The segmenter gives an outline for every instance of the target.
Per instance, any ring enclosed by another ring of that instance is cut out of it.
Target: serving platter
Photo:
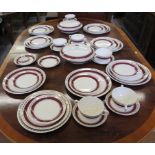
[[[65,83],[66,88],[73,94],[80,97],[89,96],[94,96],[99,97],[104,95],[109,91],[110,91],[112,84],[111,80],[108,75],[104,73],[104,72],[94,68],[81,68],[83,69],[78,69],[73,71],[66,76]]]
[[[36,67],[21,67],[23,68],[16,69],[6,75],[2,83],[3,89],[9,93],[14,94],[22,94],[29,93],[37,89],[43,85],[46,79],[46,75],[44,71]]]

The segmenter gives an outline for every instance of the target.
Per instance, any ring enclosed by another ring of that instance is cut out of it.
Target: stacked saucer
[[[47,47],[51,45],[53,40],[51,37],[44,35],[37,35],[39,36],[34,36],[29,38],[25,40],[24,44],[26,48],[35,49],[39,49]]]
[[[106,121],[109,114],[109,113],[105,107],[103,102],[98,98],[96,97],[89,96],[81,99],[74,105],[72,113],[73,116],[76,121],[77,122],[81,125],[87,127],[97,127],[101,125]]]
[[[97,49],[100,48],[105,47],[103,48],[108,48],[114,52],[120,51],[123,47],[123,43],[119,40],[114,38],[108,37],[100,37],[93,39],[91,42],[91,46]]]
[[[117,60],[112,62],[107,65],[106,70],[107,74],[115,81],[126,85],[130,85],[134,86],[141,85],[148,83],[151,79],[151,74],[148,68],[145,66],[137,62],[129,60]]]
[[[112,90],[112,92],[107,95],[105,99],[106,106],[112,111],[117,114],[125,116],[128,116],[136,114],[139,110],[140,108],[140,104],[137,98],[137,94],[131,89],[123,86],[119,87],[118,87]]]
[[[88,33],[93,34],[102,34],[110,32],[111,29],[110,28],[108,25],[98,23],[94,23],[92,24],[88,24],[83,27],[83,30]]]
[[[29,28],[28,32],[30,33],[28,34],[35,35],[46,35],[52,33],[54,31],[54,27],[49,25],[37,25],[35,26],[31,26],[33,27]]]
[[[81,64],[85,63],[89,61],[93,58],[95,54],[93,49],[89,46],[82,44],[68,44],[70,45],[66,45],[62,50],[61,49],[60,56],[67,61],[72,63],[75,64]]]
[[[58,29],[62,31],[61,32],[68,34],[76,33],[77,32],[81,29],[83,25],[80,21],[74,20],[64,20],[66,21],[61,21],[57,26]]]
[[[23,128],[31,132],[38,133],[45,133],[53,131],[61,127],[67,122],[71,115],[72,107],[70,102],[62,93],[52,90],[42,90],[44,91],[39,91],[32,94],[25,98],[23,102],[19,105],[17,113],[17,117],[20,124]]]

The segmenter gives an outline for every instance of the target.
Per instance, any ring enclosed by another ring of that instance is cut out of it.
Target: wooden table
[[[114,25],[110,23],[108,23],[101,21],[81,18],[80,20],[84,25],[90,23],[105,23],[111,27],[111,32],[105,35],[100,36],[109,36],[117,38],[123,41],[125,47],[120,52],[114,53],[115,59],[129,59],[137,61],[147,66],[150,70],[152,74],[152,80],[145,85],[135,87],[131,87],[137,92],[141,105],[141,109],[136,115],[128,117],[119,116],[111,112],[106,123],[100,127],[94,128],[89,128],[83,127],[74,121],[72,116],[67,123],[61,128],[53,132],[46,134],[37,134],[31,133],[22,128],[19,124],[16,117],[17,108],[21,101],[28,95],[12,95],[5,92],[0,85],[0,130],[3,135],[0,142],[136,142],[140,141],[143,137],[149,133],[155,125],[155,85],[154,83],[155,79],[155,75],[154,71],[138,50],[129,39],[124,32]],[[39,90],[50,89],[59,91],[67,94],[64,83],[65,78],[67,74],[76,69],[81,68],[90,67],[99,69],[105,72],[105,66],[99,65],[92,62],[87,64],[79,65],[74,65],[69,63],[62,60],[61,66],[51,69],[44,69],[47,75],[47,79],[45,83]],[[37,58],[48,54],[52,54],[59,55],[48,48],[40,50],[28,50],[24,48],[23,43],[25,39],[29,37],[27,30],[25,30],[17,39],[6,59],[1,67],[0,71],[1,83],[5,75],[18,67],[14,65],[13,60],[19,54],[28,52],[36,54]],[[60,20],[51,20],[40,24],[47,24],[55,26],[55,31],[51,35],[53,38],[62,37],[68,38],[68,35],[61,33],[56,27],[59,21]],[[87,34],[81,30],[80,33],[84,33],[89,40],[90,40],[98,36]],[[113,81],[113,88],[121,85]],[[37,66],[36,62],[33,66]],[[101,98],[104,99],[105,95]]]

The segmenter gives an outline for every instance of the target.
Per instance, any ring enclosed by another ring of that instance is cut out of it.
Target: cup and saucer
[[[100,48],[95,51],[95,55],[92,60],[94,60],[92,61],[98,64],[104,64],[102,65],[107,64],[108,64],[112,61],[114,61],[114,56],[112,55],[112,51],[110,49],[106,48]]]
[[[67,39],[63,38],[55,38],[57,39],[53,39],[53,42],[51,46],[50,45],[51,50],[58,52],[60,52],[62,49],[67,43]]]
[[[97,127],[103,124],[107,120],[109,113],[105,106],[104,107],[104,102],[99,99],[99,98],[91,96],[87,96],[80,99],[81,100],[76,101],[72,111],[72,114],[76,122],[77,122],[81,125],[87,127]]]
[[[133,115],[137,113],[138,112],[140,108],[140,104],[138,100],[136,92],[131,89],[127,87],[124,87],[122,84],[122,86],[115,88],[108,94],[107,95],[105,99],[105,103],[108,108],[115,113],[120,115],[127,116]]]
[[[69,35],[69,41],[68,41],[71,45],[72,43],[75,44],[87,44],[87,40],[85,36],[82,34],[72,34],[74,35]]]

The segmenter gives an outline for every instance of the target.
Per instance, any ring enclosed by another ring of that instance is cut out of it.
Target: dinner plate
[[[16,69],[11,72],[5,76],[2,83],[3,89],[9,93],[14,94],[22,94],[29,93],[37,89],[43,85],[46,79],[46,75],[44,71],[36,67],[25,67],[17,69]]]
[[[46,35],[52,33],[54,31],[54,27],[50,25],[37,25],[35,26],[31,26],[33,27],[29,28],[28,32],[30,33],[28,34],[35,35]]]
[[[56,66],[60,64],[60,58],[58,56],[52,55],[47,55],[45,56],[44,56],[40,58],[39,57],[38,64],[39,66],[45,68],[51,68]]]
[[[24,44],[26,48],[35,49],[39,49],[47,47],[52,44],[52,39],[53,41],[52,37],[44,35],[37,35],[39,36],[34,36],[29,38],[25,40]]]
[[[95,96],[99,97],[105,95],[111,89],[112,83],[109,77],[104,72],[94,68],[81,68],[83,69],[79,69],[75,70],[68,74],[65,80],[65,85],[68,90],[73,94],[80,97],[89,96]]]
[[[88,24],[83,27],[83,30],[88,33],[95,34],[102,34],[110,32],[111,29],[110,28],[108,25],[98,23],[94,23],[92,24]]]
[[[72,111],[72,114],[76,122],[83,126],[88,127],[97,127],[102,125],[103,124],[104,124],[108,117],[108,114],[107,113],[96,118],[88,118],[82,115],[78,108],[77,104],[75,104]]]
[[[65,124],[67,122],[71,115],[72,107],[70,102],[62,93],[52,90],[44,90],[32,94],[27,97],[19,106],[17,112],[17,117],[20,124],[23,128],[31,132],[38,133],[45,133],[53,131],[59,128]],[[45,99],[44,103],[39,101],[40,102],[40,106],[36,108],[37,110],[36,115],[42,118],[41,119],[41,120],[35,117],[32,113],[32,111],[31,111],[34,104],[37,100],[35,99],[39,99],[40,101],[40,97],[41,99]],[[49,99],[50,97],[50,101],[48,100],[46,100],[48,95]],[[55,118],[55,116],[59,116],[55,119],[51,119],[51,118]],[[44,106],[45,102],[47,104]],[[49,119],[50,117],[50,121]]]
[[[29,65],[35,62],[36,60],[36,56],[32,54],[22,54],[20,55],[16,57],[15,56],[14,63],[19,66],[24,66]]]
[[[112,56],[109,58],[105,59],[96,57],[95,55],[92,60],[94,62],[98,64],[105,65],[103,64],[107,64],[115,60],[114,56]]]
[[[104,47],[104,48],[108,48],[112,50],[114,52],[120,51],[123,47],[124,46],[122,42],[119,40],[115,38],[109,37],[98,37],[94,39],[90,42],[90,43],[92,47],[96,48],[96,49]]]
[[[131,106],[126,109],[124,108],[126,107],[117,104],[112,98],[111,93],[107,94],[107,95],[105,99],[105,103],[108,108],[113,112],[119,115],[128,116],[136,114],[140,109],[140,104],[141,103],[137,102]]]
[[[67,61],[71,62],[72,63],[84,63],[92,59],[95,54],[94,50],[89,46],[88,45],[80,44],[68,44],[70,45],[66,45],[62,50],[61,49],[60,56]]]

